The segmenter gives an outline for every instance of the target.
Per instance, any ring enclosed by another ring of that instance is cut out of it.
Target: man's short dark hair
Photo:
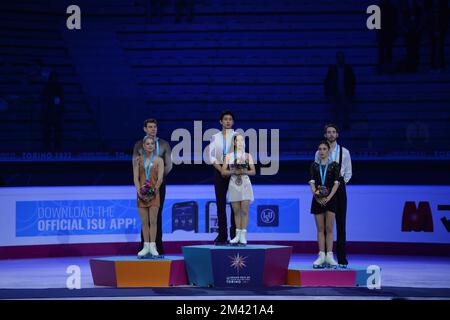
[[[152,118],[148,119],[147,118],[144,122],[144,127],[147,127],[147,124],[150,123],[155,123],[153,124],[157,125],[157,120]]]
[[[328,129],[329,128],[333,128],[335,129],[337,133],[339,133],[339,129],[337,125],[331,123],[324,126],[324,133],[326,133]]]
[[[221,114],[220,119],[222,121],[224,117],[224,116],[229,115],[231,116],[233,120],[235,119],[234,115],[231,111],[227,110],[225,112],[224,110]]]

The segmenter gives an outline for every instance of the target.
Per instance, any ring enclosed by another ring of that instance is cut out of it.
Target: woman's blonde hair
[[[147,136],[144,136],[143,140],[143,144],[145,144],[146,141],[150,139],[154,141],[155,143],[156,141],[155,137],[149,135],[145,135]]]

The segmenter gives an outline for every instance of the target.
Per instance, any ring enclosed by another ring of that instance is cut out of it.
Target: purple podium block
[[[209,287],[236,287],[255,288],[285,285],[289,262],[292,251],[292,247],[286,246],[262,245],[230,246],[198,245],[200,246],[187,246],[183,247],[183,253],[190,285]]]
[[[364,286],[367,278],[366,269],[361,267],[353,267],[342,269],[343,268],[333,269],[314,269],[309,266],[301,266],[288,269],[287,284],[292,285],[306,287],[347,287]]]

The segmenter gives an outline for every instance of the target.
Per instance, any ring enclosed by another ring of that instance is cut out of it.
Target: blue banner
[[[140,221],[136,205],[136,200],[120,199],[116,200],[75,200],[41,201],[16,201],[16,237],[22,237],[43,236],[105,234],[140,234]],[[163,233],[173,233],[179,231],[197,233],[212,233],[217,232],[217,207],[214,199],[198,199],[194,200],[180,199],[166,199],[162,216]],[[248,232],[257,233],[299,233],[299,199],[257,199],[250,205],[249,214]],[[231,207],[227,204],[227,216],[230,221]]]
[[[44,236],[75,235],[104,234],[127,234],[140,232],[140,221],[137,213],[136,204],[136,200],[70,200],[66,201],[20,201],[16,202],[16,237]]]

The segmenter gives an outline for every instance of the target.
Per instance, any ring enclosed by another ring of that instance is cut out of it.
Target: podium
[[[135,256],[119,256],[113,257],[97,258],[89,260],[94,284],[100,286],[107,286],[120,288],[139,287],[167,287],[187,284],[187,278],[184,261],[182,257],[174,256],[166,256],[160,259],[139,259]]]
[[[365,267],[355,266],[343,269],[344,268],[332,269],[313,269],[312,266],[301,266],[288,269],[286,285],[306,287],[366,287],[368,278],[370,277]]]
[[[285,285],[289,262],[292,251],[292,246],[260,245],[232,246],[197,245],[199,246],[184,246],[182,249],[185,261],[189,284],[202,287],[213,287],[256,288]]]

